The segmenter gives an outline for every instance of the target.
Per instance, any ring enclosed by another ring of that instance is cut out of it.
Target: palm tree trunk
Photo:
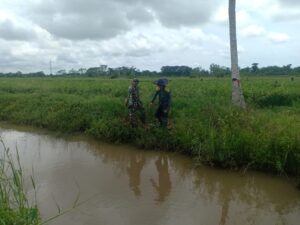
[[[236,36],[236,14],[235,10],[236,6],[236,0],[229,0],[229,19],[230,39],[231,63],[232,77],[232,101],[233,105],[243,108],[245,108],[246,107],[244,98],[243,93],[241,87],[240,77],[238,63],[237,39]]]

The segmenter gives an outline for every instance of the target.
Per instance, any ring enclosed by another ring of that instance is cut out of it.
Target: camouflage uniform
[[[143,124],[145,124],[146,117],[145,115],[145,111],[142,103],[140,100],[139,92],[139,88],[137,87],[130,86],[128,90],[128,96],[127,101],[128,101],[127,105],[129,110],[129,117],[130,123],[132,127],[137,127],[138,123],[137,118],[139,116]],[[138,114],[140,115],[137,115]]]
[[[170,109],[171,99],[171,95],[170,91],[165,88],[162,88],[156,92],[152,100],[152,104],[154,102],[158,95],[159,101],[159,105],[156,111],[155,116],[158,120],[160,124],[162,127],[166,127],[168,124],[168,114]]]

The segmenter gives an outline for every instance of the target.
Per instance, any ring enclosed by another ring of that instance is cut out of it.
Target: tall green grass
[[[210,78],[204,79],[172,78],[170,84],[173,100],[170,115],[171,130],[165,130],[158,127],[153,115],[156,108],[150,108],[149,103],[155,88],[150,79],[145,78],[141,80],[140,85],[141,92],[147,115],[148,129],[139,128],[134,130],[128,125],[127,116],[127,111],[123,104],[130,83],[130,79],[74,78],[28,78],[0,79],[0,120],[46,128],[63,132],[84,132],[102,140],[123,143],[131,143],[144,148],[152,148],[182,152],[190,155],[201,161],[214,165],[235,168],[252,168],[282,173],[300,174],[300,78],[296,77],[292,80],[287,77],[279,77],[257,78],[245,77],[243,81],[243,89],[248,106],[246,110],[240,110],[231,106],[231,85],[230,78]]]
[[[27,198],[24,188],[24,177],[21,166],[19,156],[17,150],[17,156],[15,160],[13,158],[8,148],[7,149],[2,141],[1,142],[3,151],[1,152],[0,159],[0,225],[36,225],[40,224],[40,219],[38,210],[36,206],[31,206]],[[32,178],[32,184],[35,186],[34,180]]]

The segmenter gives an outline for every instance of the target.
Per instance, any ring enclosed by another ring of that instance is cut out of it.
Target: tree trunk
[[[232,101],[233,105],[243,108],[245,108],[246,107],[244,98],[243,93],[241,87],[240,77],[238,63],[237,39],[236,36],[236,15],[235,11],[236,5],[236,0],[229,0],[229,20],[230,40],[231,61],[232,81]]]

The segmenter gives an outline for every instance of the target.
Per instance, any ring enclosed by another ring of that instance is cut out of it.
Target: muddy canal
[[[18,147],[24,169],[26,174],[31,174],[33,169],[38,187],[37,194],[39,208],[44,219],[48,218],[57,213],[57,203],[63,210],[71,207],[78,193],[80,193],[80,201],[87,201],[69,213],[58,218],[49,224],[62,225],[181,225],[185,224],[192,225],[235,224],[239,225],[256,224],[271,225],[279,224],[300,225],[300,193],[289,179],[253,172],[243,175],[239,173],[203,167],[195,168],[191,159],[177,154],[138,150],[132,147],[122,145],[118,146],[97,142],[82,136],[70,137],[63,137],[36,130],[28,130],[0,125],[0,134],[5,143],[13,150]],[[33,194],[31,189],[28,194]]]

